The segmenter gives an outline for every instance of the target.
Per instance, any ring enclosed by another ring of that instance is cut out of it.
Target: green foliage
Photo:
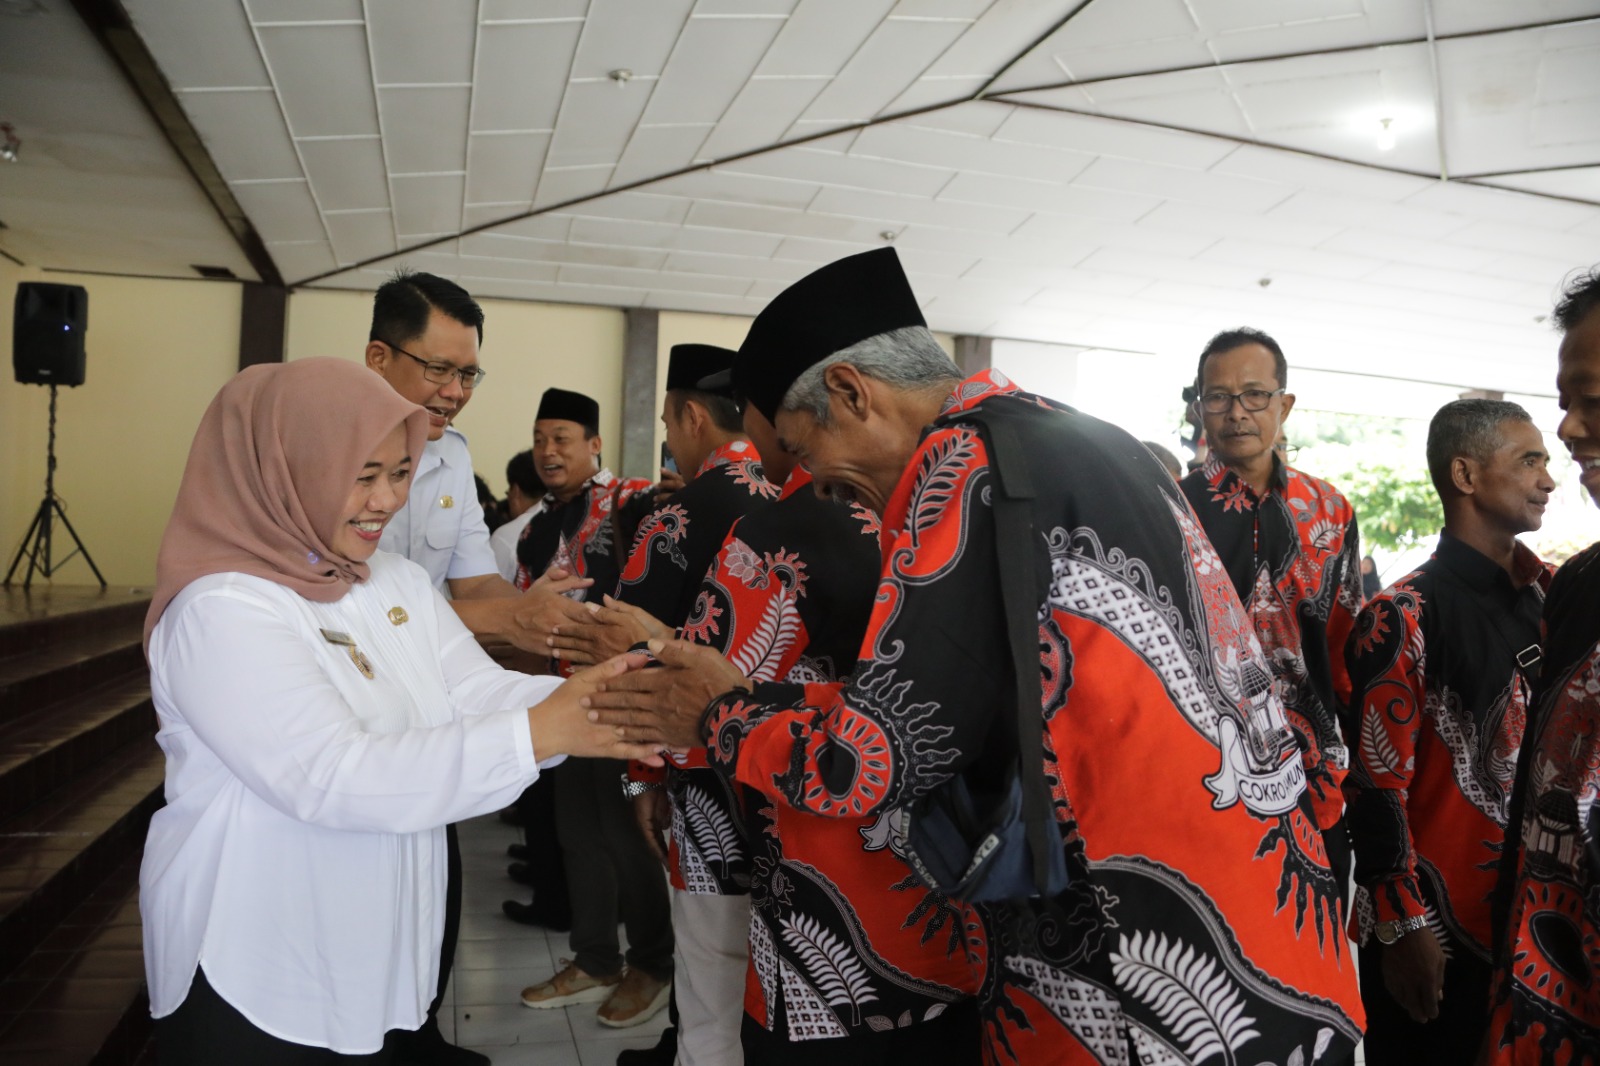
[[[1364,553],[1374,548],[1399,554],[1432,540],[1443,524],[1442,508],[1427,472],[1425,453],[1426,425],[1407,420],[1355,415],[1296,411],[1286,427],[1291,441],[1305,442],[1293,465],[1332,483],[1348,498],[1357,515]]]

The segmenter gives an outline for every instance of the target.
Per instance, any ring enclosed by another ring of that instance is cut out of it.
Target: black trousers
[[[569,889],[563,856],[557,830],[555,797],[558,777],[566,767],[562,764],[541,772],[537,780],[522,793],[516,805],[523,829],[525,844],[528,851],[528,867],[532,875],[533,900],[540,913],[547,917],[570,919]]]
[[[197,968],[187,997],[175,1012],[154,1022],[159,1066],[336,1066],[388,1066],[393,1061],[389,1047],[368,1055],[345,1055],[326,1049],[298,1044],[275,1037],[256,1027],[211,987],[202,969]]]
[[[1475,1061],[1487,1027],[1491,965],[1456,948],[1459,957],[1446,960],[1443,997],[1437,1018],[1427,1023],[1417,1024],[1391,997],[1383,981],[1381,963],[1384,947],[1372,940],[1360,951],[1359,972],[1362,998],[1369,1018],[1363,1049],[1367,1066],[1467,1066]]]
[[[777,1031],[769,1031],[747,1014],[742,1019],[741,1038],[745,1062],[751,1066],[906,1066],[975,1066],[982,1061],[980,1018],[976,1001],[969,1000],[954,1004],[934,1020],[882,1032],[868,1030],[846,1037],[792,1041],[786,1039],[787,1026],[780,1003]]]
[[[556,814],[558,834],[566,866],[572,912],[571,945],[576,965],[592,977],[618,974],[624,963],[616,928],[620,917],[628,939],[627,964],[661,980],[673,973],[673,939],[667,883],[660,864],[650,851],[634,818],[630,802],[621,793],[621,779],[627,767],[623,760],[575,758],[566,760],[556,778]]]

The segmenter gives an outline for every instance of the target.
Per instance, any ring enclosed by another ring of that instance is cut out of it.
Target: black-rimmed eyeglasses
[[[1197,406],[1205,413],[1214,415],[1225,414],[1232,410],[1236,400],[1245,411],[1258,412],[1266,409],[1274,397],[1284,394],[1286,389],[1280,388],[1272,391],[1258,389],[1235,393],[1216,391],[1202,394],[1196,402]]]
[[[421,367],[424,378],[431,383],[443,385],[448,383],[453,378],[457,379],[464,390],[471,390],[480,385],[487,372],[478,367],[462,368],[446,362],[426,360],[390,342],[383,341],[388,347],[418,363]]]

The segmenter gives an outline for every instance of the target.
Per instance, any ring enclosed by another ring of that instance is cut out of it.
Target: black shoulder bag
[[[1034,551],[1039,539],[1032,520],[1033,484],[1024,451],[1013,427],[1004,421],[991,421],[981,407],[961,413],[950,421],[976,425],[986,445],[997,489],[991,500],[995,518],[999,584],[1016,688],[1016,747],[1004,785],[995,800],[983,801],[959,772],[909,807],[906,847],[908,861],[921,880],[932,889],[963,902],[996,902],[1055,897],[1068,887],[1069,876],[1043,763],[1042,706]],[[1007,734],[1004,730],[994,730],[989,743]]]

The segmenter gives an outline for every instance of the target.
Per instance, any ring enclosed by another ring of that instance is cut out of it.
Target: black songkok
[[[870,337],[906,327],[927,325],[894,248],[882,248],[844,258],[822,267],[798,281],[774,298],[754,320],[734,364],[732,379],[735,392],[758,408],[769,420],[774,420],[785,393],[805,370],[832,355]]]
[[[731,383],[719,388],[714,380],[709,387],[701,382],[730,369],[736,354],[733,350],[702,344],[677,344],[671,348],[665,386],[667,391],[678,390],[693,390],[731,396]]]
[[[552,387],[546,389],[542,396],[536,415],[536,420],[554,419],[570,421],[583,425],[589,434],[599,433],[599,405],[595,400],[581,393]]]

